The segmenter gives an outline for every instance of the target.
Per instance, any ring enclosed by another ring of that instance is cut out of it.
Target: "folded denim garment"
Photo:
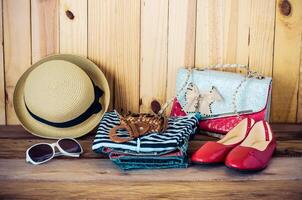
[[[174,168],[184,168],[188,166],[187,151],[189,140],[195,133],[198,123],[199,117],[194,115],[179,117],[170,117],[168,120],[168,126],[165,132],[147,134],[128,142],[122,143],[116,143],[109,138],[110,129],[120,124],[120,119],[118,114],[114,111],[112,112],[107,112],[101,121],[94,140],[92,148],[95,152],[100,153],[107,154],[111,160],[123,170],[138,169],[151,169]],[[129,135],[126,130],[117,130],[118,137],[128,137]]]
[[[144,169],[154,169],[175,168],[186,168],[188,165],[188,161],[187,156],[182,153],[184,152],[178,151],[177,151],[166,154],[159,156],[143,156],[131,155],[113,152],[110,149],[106,148],[104,153],[109,155],[110,160],[114,162],[117,166],[123,170]]]
[[[197,128],[198,117],[194,115],[190,116],[176,117],[170,117],[168,120],[168,126],[165,132],[156,133],[158,132],[147,134],[128,142],[122,143],[116,143],[112,141],[109,137],[110,129],[120,124],[120,119],[118,114],[114,111],[112,112],[107,112],[102,119],[98,128],[97,133],[94,140],[92,148],[95,152],[102,152],[102,148],[109,148],[116,152],[124,153],[134,155],[160,155],[179,150],[185,153],[188,147],[188,143],[190,136],[194,135]],[[119,137],[128,137],[129,135],[126,130],[118,130],[117,133]]]
[[[158,164],[152,163],[131,163],[133,162],[126,163],[122,163],[118,161],[114,160],[112,160],[119,168],[125,171],[129,170],[140,169],[160,169],[177,168],[186,168],[188,167],[188,163],[187,161],[183,161],[186,163],[170,163],[165,160],[165,162],[159,163]]]

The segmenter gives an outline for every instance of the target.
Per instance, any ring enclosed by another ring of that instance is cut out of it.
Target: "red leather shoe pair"
[[[227,167],[234,168],[240,170],[244,170],[251,171],[264,169],[268,164],[276,148],[276,141],[271,129],[269,125],[266,121],[260,121],[256,123],[253,119],[246,118],[242,121],[230,131],[228,132],[224,138],[216,142],[211,141],[206,143],[199,149],[193,154],[191,160],[195,163],[207,164],[222,163],[224,162]]]

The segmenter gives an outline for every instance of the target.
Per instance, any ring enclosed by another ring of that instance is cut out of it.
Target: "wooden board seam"
[[[302,123],[302,117],[298,115],[302,114],[302,102],[298,102],[301,101],[302,101],[302,99],[300,99],[300,96],[302,96],[302,87],[301,87],[299,88],[298,89],[297,96],[297,100],[298,104],[297,102],[296,118],[296,122],[298,123]],[[299,73],[298,84],[300,84],[301,86],[302,80],[302,76],[301,78],[302,72],[302,32],[301,30],[300,49],[300,54]]]
[[[3,0],[1,0],[1,29],[2,35],[1,39],[2,53],[1,58],[2,56],[2,64],[3,82],[3,88],[2,88],[4,95],[3,93],[3,97],[2,101],[4,102],[4,120],[3,124],[6,125],[7,125],[7,114],[6,116],[7,111],[6,106],[6,102],[8,101],[7,97],[6,84],[5,67],[5,58],[4,53],[5,55],[4,42],[4,20],[3,4]],[[2,109],[1,107],[0,109]]]

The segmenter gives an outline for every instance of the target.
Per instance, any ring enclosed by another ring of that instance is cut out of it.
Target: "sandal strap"
[[[111,140],[115,142],[120,143],[126,142],[134,139],[149,133],[156,132],[163,132],[167,129],[168,123],[168,121],[166,117],[159,116],[155,116],[148,114],[131,114],[133,115],[125,116],[120,116],[120,125],[113,127],[110,131],[109,136]],[[118,129],[126,129],[129,135],[129,137],[119,137],[117,133]]]
[[[265,137],[266,141],[269,141],[269,132],[267,124],[264,120],[263,123],[265,131]]]

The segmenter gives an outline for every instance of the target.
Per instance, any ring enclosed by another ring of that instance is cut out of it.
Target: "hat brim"
[[[94,129],[99,123],[104,114],[107,110],[109,105],[110,99],[110,91],[109,86],[104,74],[98,67],[98,66],[88,59],[80,56],[65,54],[61,54],[59,55],[53,55],[45,58],[32,65],[21,77],[18,81],[15,87],[13,98],[13,102],[15,111],[18,118],[22,126],[29,132],[34,135],[45,138],[58,139],[67,137],[72,138],[76,138],[84,135],[88,133]],[[100,102],[102,106],[102,110],[98,113],[94,114],[86,120],[78,125],[66,128],[58,128],[51,126],[45,124],[38,121],[31,116],[26,108],[23,97],[24,85],[27,78],[31,71],[38,67],[43,63],[51,60],[63,60],[68,61],[76,65],[86,72],[93,82],[96,85],[104,91],[104,95],[100,98]]]

